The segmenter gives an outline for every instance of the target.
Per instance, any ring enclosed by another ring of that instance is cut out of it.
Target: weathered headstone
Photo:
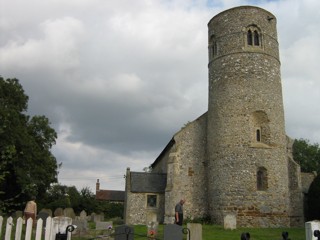
[[[13,216],[16,218],[23,217],[23,211],[16,211]]]
[[[72,223],[74,225],[78,227],[76,228],[74,233],[76,234],[78,232],[86,232],[88,229],[88,223],[86,219],[75,219],[77,220],[73,220]]]
[[[52,217],[52,210],[47,208],[44,208],[40,210],[40,212],[44,212],[48,213],[49,216]]]
[[[182,226],[174,224],[169,224],[164,226],[164,239],[167,240],[179,240],[183,239]]]
[[[236,229],[236,223],[237,225],[236,216],[235,214],[227,214],[224,218],[224,229],[228,229],[232,230]]]
[[[188,234],[187,239],[198,240],[202,240],[202,225],[198,223],[189,223],[188,222],[187,227],[189,230]],[[190,237],[189,235],[190,233]]]
[[[96,230],[109,230],[111,226],[112,229],[113,222],[111,221],[107,221],[109,222],[96,222]]]
[[[159,223],[155,221],[156,222],[151,221],[153,222],[149,222],[147,225],[147,236],[152,239],[152,238],[156,238],[156,237],[158,233],[158,227]]]
[[[64,212],[62,208],[58,208],[54,211],[54,215],[55,217],[59,217],[64,216]]]
[[[66,231],[68,226],[72,224],[72,219],[68,217],[63,217],[63,216],[61,217],[55,217],[51,220],[53,220],[53,225],[51,239],[56,239],[56,235],[59,234],[67,234],[68,238],[68,240],[71,239],[71,232],[68,232]]]
[[[80,213],[80,219],[82,220],[87,219],[87,214],[85,210],[82,210]]]
[[[40,211],[37,216],[38,219],[42,219],[43,221],[43,226],[46,226],[46,221],[49,216],[50,215],[46,212]]]
[[[96,222],[103,221],[104,220],[104,216],[105,215],[101,214],[92,213],[91,216],[91,221]]]
[[[115,231],[114,240],[133,240],[134,238],[134,228],[130,226],[126,225],[122,225],[117,227],[116,226]]]
[[[320,230],[320,221],[316,220],[312,221],[310,221],[305,223],[306,239],[307,240],[317,240],[318,238],[314,236],[314,231],[316,230]]]
[[[64,215],[65,217],[69,217],[73,219],[75,219],[75,214],[73,208],[67,208],[65,209],[64,210]]]

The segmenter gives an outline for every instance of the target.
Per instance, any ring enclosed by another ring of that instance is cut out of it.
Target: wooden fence
[[[58,227],[54,225],[54,221],[50,216],[46,220],[46,224],[47,225],[43,226],[43,221],[40,217],[37,221],[36,226],[33,226],[33,221],[30,217],[25,224],[25,220],[20,217],[16,220],[15,224],[12,217],[7,218],[6,223],[4,223],[4,220],[2,216],[0,216],[0,239],[9,240],[23,240],[21,239],[28,240],[55,240]],[[67,231],[68,237],[67,239],[70,240],[71,238],[71,232]],[[2,224],[5,224],[5,229]],[[5,232],[2,232],[3,228]]]

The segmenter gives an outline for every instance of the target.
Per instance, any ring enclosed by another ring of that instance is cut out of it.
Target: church
[[[235,219],[237,227],[279,227],[302,226],[304,222],[303,195],[314,178],[313,174],[300,172],[300,167],[292,157],[292,141],[286,134],[280,68],[279,47],[276,27],[277,19],[273,14],[261,8],[252,6],[240,6],[222,12],[213,17],[208,24],[208,111],[183,127],[172,138],[152,164],[149,172],[131,172],[129,167],[126,172],[125,207],[125,223],[130,224],[145,224],[152,221],[163,223],[174,223],[174,206],[181,199],[185,199],[184,217],[191,220],[209,218],[213,223],[223,225],[226,217]]]

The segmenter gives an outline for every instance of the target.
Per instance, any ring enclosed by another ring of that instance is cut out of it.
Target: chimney
[[[99,179],[97,179],[96,186],[96,192],[100,191],[100,186]]]

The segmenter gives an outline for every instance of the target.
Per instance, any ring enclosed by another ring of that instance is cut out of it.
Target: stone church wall
[[[184,211],[185,217],[193,219],[202,217],[207,214],[207,188],[205,170],[206,125],[206,124],[206,113],[193,122],[189,123],[174,136],[174,145],[171,149],[169,156],[168,163],[167,182],[165,210],[165,223],[172,223],[174,219],[174,208],[181,198],[186,200],[184,207]]]

